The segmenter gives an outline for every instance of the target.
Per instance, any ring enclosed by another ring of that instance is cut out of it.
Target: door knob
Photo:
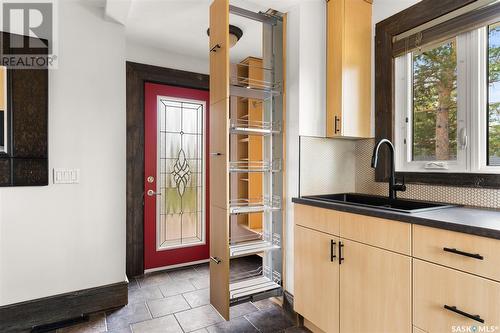
[[[147,195],[151,197],[154,196],[159,196],[162,194],[159,192],[155,192],[152,190],[148,190],[147,193]]]

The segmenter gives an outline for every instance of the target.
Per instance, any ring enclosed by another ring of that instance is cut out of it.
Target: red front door
[[[209,259],[209,245],[208,176],[207,149],[208,143],[209,91],[184,88],[152,83],[145,83],[145,132],[144,219],[145,269],[184,264]]]

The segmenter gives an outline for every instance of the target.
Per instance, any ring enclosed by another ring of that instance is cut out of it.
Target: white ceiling
[[[209,7],[212,0],[132,0],[128,17],[125,24],[126,28],[127,39],[138,44],[152,47],[170,52],[202,59],[208,59],[208,38],[206,31],[209,25]],[[230,51],[231,61],[236,62],[240,61],[248,56],[261,56],[262,23],[257,22],[234,15],[230,15],[230,24],[236,25],[243,30],[243,37]],[[290,8],[300,2],[300,0],[231,0],[230,4],[257,12],[266,10],[270,8],[285,12]]]

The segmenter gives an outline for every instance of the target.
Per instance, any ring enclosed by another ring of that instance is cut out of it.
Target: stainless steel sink
[[[339,194],[334,194],[310,196],[305,196],[304,198],[312,199],[320,201],[342,203],[351,205],[381,209],[400,212],[411,213],[423,212],[433,210],[455,207],[454,205],[411,200],[401,199],[390,200],[388,197],[367,195],[352,193],[343,193]]]

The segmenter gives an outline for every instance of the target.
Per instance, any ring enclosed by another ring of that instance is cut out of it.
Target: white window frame
[[[483,27],[478,30],[478,39],[481,46],[477,51],[478,63],[479,69],[476,77],[477,81],[478,92],[475,97],[476,97],[475,106],[479,109],[478,116],[475,120],[475,124],[474,128],[476,129],[474,138],[478,144],[472,146],[471,150],[473,158],[472,170],[476,170],[480,173],[500,173],[500,166],[491,166],[487,165],[488,154],[487,149],[487,139],[488,109],[488,104],[487,65],[488,67],[487,58],[488,27]]]
[[[408,53],[395,59],[395,130],[396,170],[402,172],[437,172],[448,173],[452,172],[475,173],[500,173],[500,166],[487,166],[487,159],[487,83],[487,27],[457,35],[457,161],[412,161],[412,142],[413,88],[412,53]],[[434,44],[437,46],[445,41]]]

